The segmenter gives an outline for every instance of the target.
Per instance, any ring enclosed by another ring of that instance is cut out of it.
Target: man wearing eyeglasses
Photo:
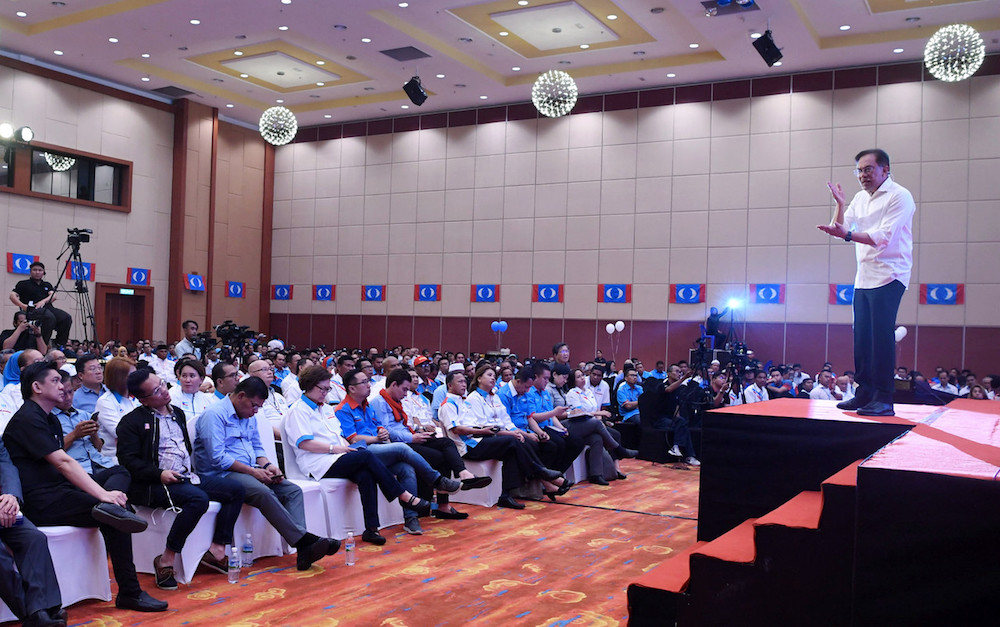
[[[214,396],[220,400],[226,398],[237,386],[239,375],[237,368],[233,364],[219,363],[212,370],[212,377],[215,388]]]
[[[868,149],[857,153],[855,173],[862,188],[845,208],[846,197],[841,185],[827,183],[838,209],[831,223],[817,227],[830,235],[855,244],[857,267],[853,304],[854,318],[854,352],[857,389],[854,398],[838,403],[838,409],[855,410],[862,416],[894,416],[893,402],[895,359],[894,327],[899,304],[910,278],[912,267],[912,222],[915,206],[911,193],[891,179],[889,155],[881,149]]]
[[[255,415],[264,404],[269,393],[268,387],[261,378],[251,376],[238,383],[235,389],[227,396],[207,409],[198,420],[194,448],[195,465],[202,477],[225,477],[242,485],[245,491],[245,503],[257,508],[288,544],[297,547],[297,570],[308,570],[314,562],[326,555],[331,555],[339,549],[341,543],[337,539],[323,538],[307,532],[302,490],[294,484],[285,480],[277,465],[267,458],[261,443]]]
[[[227,573],[228,567],[224,546],[233,544],[233,529],[244,502],[244,489],[239,483],[220,476],[207,476],[203,479],[195,473],[191,455],[192,451],[184,411],[170,404],[171,399],[165,381],[149,369],[142,368],[128,375],[127,384],[129,393],[138,399],[142,405],[125,416],[118,425],[118,460],[131,473],[132,483],[127,495],[132,502],[156,508],[172,508],[177,514],[168,533],[164,552],[152,560],[156,586],[166,590],[177,590],[174,567],[176,555],[182,551],[186,541],[207,509],[211,500],[221,504],[216,520],[212,542],[201,563],[220,573]]]

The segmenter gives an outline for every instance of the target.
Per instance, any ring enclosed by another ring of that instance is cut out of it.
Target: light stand
[[[86,278],[82,276],[83,270],[83,262],[80,252],[80,244],[90,241],[91,229],[83,229],[72,228],[67,229],[68,235],[65,247],[57,258],[57,262],[69,253],[53,291],[58,292],[63,278],[69,273],[74,278],[74,288],[65,290],[66,293],[74,294],[77,305],[77,319],[82,326],[84,342],[97,341],[96,325],[92,303],[90,299]],[[73,271],[74,266],[78,271]]]

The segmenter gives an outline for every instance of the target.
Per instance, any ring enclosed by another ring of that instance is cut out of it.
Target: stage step
[[[820,491],[804,491],[760,518],[749,519],[711,542],[694,545],[641,577],[629,587],[629,625],[694,625],[779,623],[783,624],[836,625],[848,619],[850,596],[850,578],[854,549],[853,533],[858,461],[850,465],[823,481]]]

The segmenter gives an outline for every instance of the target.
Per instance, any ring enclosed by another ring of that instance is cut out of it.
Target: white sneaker
[[[683,457],[683,456],[677,445],[675,445],[666,453],[670,456],[677,457]]]
[[[691,457],[687,457],[685,461],[688,465],[695,466],[700,466],[701,464],[699,460],[692,456]]]

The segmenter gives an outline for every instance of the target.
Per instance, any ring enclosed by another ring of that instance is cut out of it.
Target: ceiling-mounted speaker
[[[420,78],[418,76],[414,76],[402,87],[410,100],[415,105],[420,106],[426,101],[428,96],[421,86]]]
[[[782,59],[782,54],[780,50],[775,44],[773,39],[771,30],[767,30],[763,35],[752,42],[752,44],[769,67],[773,66],[777,62]]]

